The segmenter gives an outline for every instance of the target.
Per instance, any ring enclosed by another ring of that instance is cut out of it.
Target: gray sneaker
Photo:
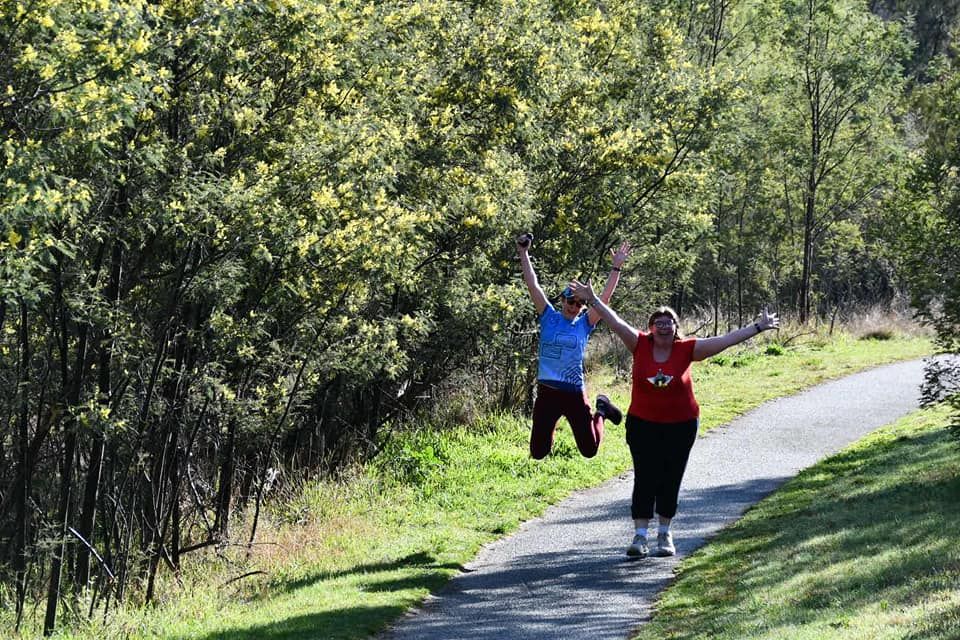
[[[665,533],[658,533],[657,542],[657,546],[652,555],[658,557],[666,557],[675,555],[676,551],[671,534],[669,531]]]
[[[626,553],[628,557],[641,558],[646,557],[648,554],[647,540],[638,535],[635,535],[631,544],[628,548]]]

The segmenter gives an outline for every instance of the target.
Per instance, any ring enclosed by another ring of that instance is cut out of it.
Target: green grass
[[[86,628],[76,626],[55,636],[62,638],[175,638],[202,640],[251,639],[361,639],[379,631],[456,574],[484,544],[504,535],[572,492],[599,483],[629,468],[630,460],[622,427],[609,426],[598,457],[588,460],[581,458],[566,425],[562,422],[552,455],[542,462],[530,460],[527,452],[528,418],[492,415],[474,424],[409,434],[393,443],[389,457],[338,482],[311,482],[270,506],[259,527],[258,546],[248,559],[241,549],[193,556],[178,581],[165,574],[158,589],[163,599],[151,608],[130,608],[110,614],[104,627],[101,616]],[[927,339],[903,338],[881,341],[840,338],[767,351],[772,342],[726,352],[723,359],[695,364],[695,381],[706,430],[769,399],[869,366],[926,355],[933,349]],[[603,391],[626,407],[630,380],[610,368],[599,367],[590,374],[591,394]],[[254,571],[262,572],[233,582],[232,578]],[[23,637],[35,637],[34,624]],[[243,536],[242,523],[233,529]]]
[[[681,564],[674,584],[661,595],[652,622],[642,627],[635,640],[662,639],[760,640],[773,639],[817,640],[960,639],[960,443],[949,433],[947,408],[940,407],[916,413],[875,433],[846,450],[806,470]]]

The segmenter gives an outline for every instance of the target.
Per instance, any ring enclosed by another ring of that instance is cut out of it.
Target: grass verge
[[[553,452],[548,459],[537,463],[527,457],[528,418],[492,415],[473,424],[406,434],[393,442],[388,455],[342,482],[308,482],[284,499],[276,499],[261,522],[259,543],[248,556],[245,549],[194,556],[176,581],[165,575],[158,589],[163,599],[150,609],[129,608],[57,633],[58,638],[171,638],[201,640],[361,639],[376,633],[457,573],[481,546],[509,532],[577,489],[595,485],[629,468],[630,460],[622,428],[610,425],[599,455],[590,461],[580,457],[567,427],[561,425]],[[770,399],[873,365],[922,356],[932,351],[926,339],[857,340],[842,336],[783,348],[772,342],[757,342],[694,367],[697,392],[703,412],[703,429],[708,429]],[[625,408],[629,394],[628,372],[600,366],[591,373],[591,392],[605,391]],[[35,624],[22,637],[35,637]]]
[[[633,640],[666,639],[758,640],[762,639],[823,640],[960,639],[960,482],[960,445],[949,432],[947,408],[938,407],[908,416],[803,472],[682,563],[675,583],[662,594],[651,623],[644,626]]]

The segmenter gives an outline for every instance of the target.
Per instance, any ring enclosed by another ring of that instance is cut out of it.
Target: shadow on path
[[[285,592],[290,592],[305,588],[322,581],[330,580],[351,575],[366,575],[403,569],[416,568],[425,570],[442,569],[452,569],[463,571],[465,567],[456,563],[438,563],[433,556],[425,552],[417,552],[393,561],[363,564],[355,566],[348,570],[321,572],[283,583],[280,588]],[[407,588],[418,586],[417,584],[410,584],[406,586],[398,585],[397,588]]]
[[[202,640],[333,640],[339,638],[355,638],[359,630],[371,634],[382,628],[384,620],[393,619],[404,612],[402,605],[397,607],[355,607],[313,614],[289,617],[277,622],[240,628],[228,629],[203,636]]]
[[[384,635],[381,640],[396,640],[412,638],[439,638],[479,640],[567,637],[578,639],[620,637],[650,616],[650,602],[671,580],[679,557],[633,560],[624,555],[632,534],[628,498],[619,493],[617,499],[558,507],[551,515],[549,524],[535,544],[505,560],[481,554],[468,572],[460,574]],[[675,521],[674,529],[679,556],[687,555],[704,544],[709,535],[738,518],[746,508],[781,485],[787,477],[770,477],[686,492],[683,504],[683,516]],[[488,549],[496,556],[496,544]]]

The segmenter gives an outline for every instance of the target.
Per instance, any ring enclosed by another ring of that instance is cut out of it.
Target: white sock
[[[659,525],[658,528],[658,533],[661,534],[665,534],[669,532],[669,525]]]
[[[643,527],[639,527],[635,529],[635,535],[641,537],[642,539],[646,539],[647,537],[647,528]]]

